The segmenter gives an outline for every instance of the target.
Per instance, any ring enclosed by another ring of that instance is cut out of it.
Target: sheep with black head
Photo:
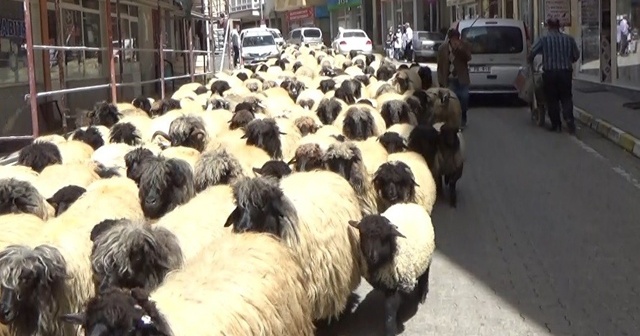
[[[376,136],[384,132],[385,127],[384,120],[381,115],[370,106],[363,104],[357,104],[350,107],[344,112],[339,115],[334,122],[334,125],[340,128],[345,136],[352,140],[357,140],[362,141],[372,136]]]
[[[234,112],[233,116],[229,122],[229,130],[243,129],[253,120],[255,119],[255,115],[251,111],[244,109],[246,110],[241,110]]]
[[[151,150],[142,147],[138,147],[127,153],[124,157],[126,168],[126,173],[127,177],[131,179],[139,186],[141,177],[143,172],[142,167],[143,162],[156,156]]]
[[[414,176],[410,168],[405,163],[398,161],[387,162],[379,166],[373,178],[373,185],[378,197],[378,209],[380,213],[384,212],[392,205],[399,203],[406,203],[415,202],[416,198],[416,188],[417,184]]]
[[[336,85],[336,82],[332,79],[324,79],[320,81],[318,89],[322,91],[322,92],[326,94],[328,92],[335,89]]]
[[[292,68],[293,72],[296,72],[299,68],[303,66],[303,65],[301,61],[297,61],[293,64]]]
[[[148,114],[150,112],[151,108],[151,101],[147,98],[143,96],[140,96],[133,99],[132,104],[135,107],[144,111]]]
[[[324,165],[323,158],[324,152],[318,144],[313,143],[301,144],[297,149],[295,153],[294,158],[289,161],[289,164],[294,166],[293,171],[297,172],[301,172],[317,170],[324,169]]]
[[[46,201],[36,188],[29,182],[7,177],[6,179],[0,179],[0,215],[25,213],[34,215],[44,220],[48,219],[55,216],[54,210]]]
[[[370,84],[370,79],[368,75],[358,75],[353,78],[362,84],[362,85],[367,86]]]
[[[153,139],[158,135],[163,137],[171,142],[171,146],[175,147],[178,146],[191,147],[201,152],[205,148],[208,141],[208,136],[203,119],[198,116],[188,115],[176,118],[175,120],[171,122],[168,135],[162,131],[158,131],[153,135]]]
[[[396,69],[394,65],[390,63],[383,63],[378,69],[376,72],[376,78],[380,81],[387,81],[392,79],[396,72]]]
[[[394,100],[396,99],[384,102],[381,107],[381,114],[385,122],[387,128],[392,126],[392,125],[401,123],[414,124],[416,123],[416,117],[412,113],[410,106],[405,101],[401,100]]]
[[[303,137],[309,134],[315,134],[320,127],[314,119],[310,116],[302,116],[295,119],[294,122],[295,126]]]
[[[233,156],[224,148],[214,150],[202,153],[195,166],[194,175],[195,192],[200,192],[211,186],[222,184],[230,184],[239,178],[245,176],[242,167],[238,159]]]
[[[266,118],[264,119],[256,119],[247,124],[245,131],[245,135],[241,138],[246,140],[246,144],[249,145],[255,146],[264,150],[269,154],[272,159],[282,159],[283,157],[282,142],[280,136],[286,133],[281,132],[275,120],[270,118]]]
[[[362,97],[362,83],[356,80],[350,80],[346,80],[341,83],[340,88],[344,93],[344,97],[343,100],[348,104],[355,104],[356,100]],[[337,91],[336,94],[337,96]]]
[[[62,163],[62,157],[59,149],[55,144],[48,142],[35,142],[22,148],[19,153],[17,161],[17,164],[28,167],[39,173],[46,167],[52,165]]]
[[[231,88],[229,84],[226,80],[215,80],[211,85],[211,90],[212,94],[217,94],[221,96],[222,96],[224,92],[225,92]]]
[[[142,142],[141,135],[138,129],[131,123],[127,122],[123,122],[115,125],[111,128],[109,138],[110,143],[123,143],[132,146],[140,145]]]
[[[229,109],[230,105],[230,104],[226,99],[218,97],[217,98],[213,97],[212,97],[209,102],[209,106],[212,110],[221,109]]]
[[[414,128],[409,135],[407,143],[408,149],[421,155],[425,160],[433,173],[437,171],[438,169],[436,165],[436,156],[438,149],[439,133],[432,125],[429,124],[425,125],[419,125]],[[434,178],[437,182],[436,176],[434,173]]]
[[[154,156],[142,161],[140,168],[139,193],[140,202],[145,216],[151,219],[157,219],[178,206],[187,202],[195,195],[193,173],[189,164],[183,160],[175,159],[167,159]]]
[[[464,164],[464,140],[461,132],[456,128],[443,124],[440,129],[438,139],[438,149],[436,155],[436,165],[437,169],[436,185],[440,194],[442,194],[442,178],[444,178],[445,185],[447,185],[449,190],[449,202],[452,207],[457,207],[457,194],[456,187],[457,181],[461,178]]]
[[[118,122],[121,116],[116,106],[113,104],[105,102],[100,102],[95,105],[93,110],[89,112],[87,116],[90,121],[90,125],[94,126],[97,125],[101,125],[109,128]]]
[[[405,151],[407,148],[406,140],[397,133],[395,132],[386,132],[377,138],[378,140],[389,154],[391,154]]]
[[[254,168],[252,169],[256,176],[265,176],[273,177],[279,180],[286,176],[290,175],[292,172],[292,170],[286,162],[279,160],[269,160],[263,164],[261,168]]]
[[[153,117],[161,116],[172,110],[180,109],[181,107],[179,101],[171,98],[165,98],[167,99],[158,100],[151,104],[151,107],[149,113],[150,116]]]
[[[345,107],[344,103],[342,103],[336,98],[323,98],[319,104],[316,112],[321,122],[325,125],[331,125],[335,121],[337,117],[342,111]]]
[[[426,90],[432,87],[433,85],[432,74],[432,70],[427,66],[420,66],[419,70],[418,71],[418,76],[420,77],[422,85],[421,88],[422,90]]]
[[[69,185],[60,189],[56,192],[47,201],[55,210],[55,216],[58,216],[63,213],[85,193],[86,189],[82,187],[75,185]]]
[[[429,276],[431,263],[435,247],[435,235],[430,215],[419,205],[410,203],[395,204],[381,215],[374,215],[366,216],[359,221],[348,222],[359,231],[361,259],[363,266],[363,276],[374,288],[384,293],[385,297],[384,310],[385,319],[384,336],[396,336],[404,327],[398,323],[398,312],[403,299],[410,295],[416,295],[420,303],[424,303],[429,290]]]
[[[236,78],[237,77],[242,81],[244,82],[245,81],[250,78],[249,77],[245,72],[240,72],[236,74]]]
[[[294,78],[290,79],[287,79],[282,82],[280,86],[288,92],[290,98],[294,101],[296,101],[301,92],[306,88],[304,83]]]
[[[89,145],[95,150],[99,148],[105,144],[104,140],[100,131],[95,127],[89,127],[85,129],[79,129],[75,131],[71,139],[83,142]]]

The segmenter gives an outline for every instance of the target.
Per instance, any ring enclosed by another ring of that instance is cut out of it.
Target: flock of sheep
[[[271,335],[314,335],[314,322],[338,320],[347,307],[349,297],[364,277],[373,287],[385,293],[385,335],[396,335],[402,327],[396,318],[401,299],[413,293],[424,303],[429,287],[429,269],[436,242],[430,215],[437,197],[447,185],[450,205],[456,206],[456,183],[462,173],[464,144],[460,133],[460,103],[450,90],[432,87],[431,71],[418,65],[398,67],[376,55],[333,55],[322,48],[288,47],[279,59],[247,69],[218,74],[205,86],[197,82],[184,85],[169,99],[136,98],[131,104],[98,104],[87,116],[86,125],[64,136],[44,135],[20,151],[17,165],[0,167],[0,335],[68,336]]]

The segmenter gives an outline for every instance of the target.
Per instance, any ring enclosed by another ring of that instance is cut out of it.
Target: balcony
[[[234,13],[248,11],[255,11],[253,10],[259,11],[261,2],[258,0],[230,0],[229,3],[230,14]],[[262,0],[262,3],[264,3],[264,0]]]

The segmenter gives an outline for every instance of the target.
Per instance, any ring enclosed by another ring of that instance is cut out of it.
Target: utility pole
[[[265,24],[264,19],[264,0],[260,0],[260,25],[261,25]]]

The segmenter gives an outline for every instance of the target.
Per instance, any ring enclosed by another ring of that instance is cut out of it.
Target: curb
[[[583,109],[574,106],[574,115],[576,119],[587,126],[624,149],[636,157],[640,158],[640,139],[624,131],[601,119],[595,117],[587,112]]]

